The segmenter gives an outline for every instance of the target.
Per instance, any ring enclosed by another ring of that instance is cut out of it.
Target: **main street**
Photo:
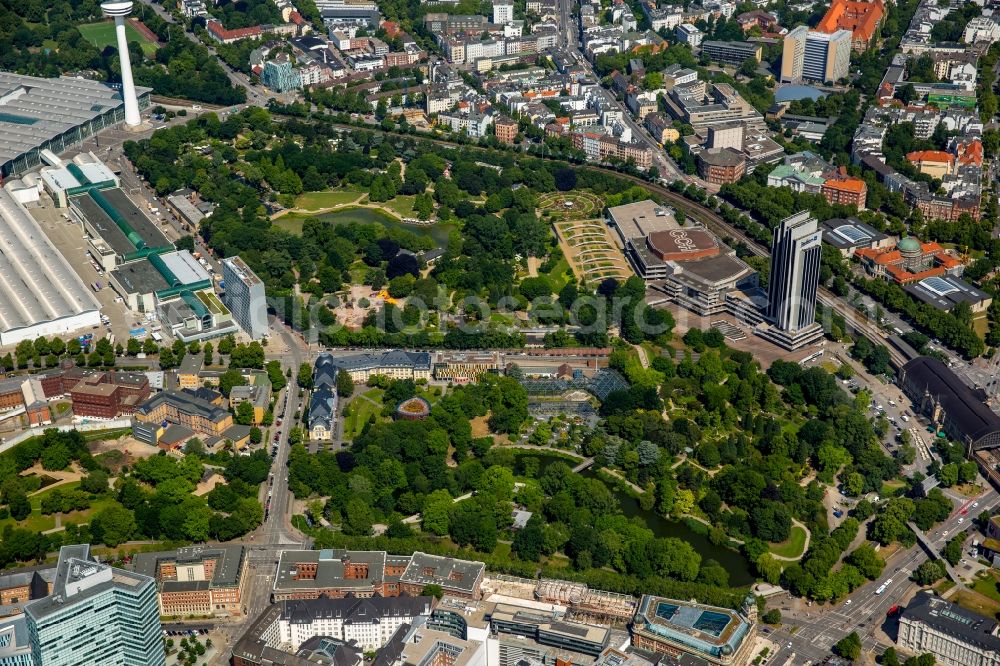
[[[929,556],[919,544],[896,552],[887,561],[883,573],[879,578],[860,587],[835,606],[813,604],[797,611],[787,596],[780,604],[770,603],[770,607],[779,607],[783,613],[782,625],[771,634],[775,642],[782,646],[782,652],[775,663],[801,664],[806,660],[818,662],[828,655],[835,643],[852,632],[858,632],[865,652],[880,654],[884,651],[886,641],[895,638],[886,631],[895,631],[895,620],[886,617],[891,608],[905,605],[920,587],[910,579],[911,575]],[[976,498],[952,498],[956,508],[947,519],[930,531],[929,535],[938,554],[950,538],[963,531],[970,537],[975,531],[974,520],[980,511],[986,510],[992,513],[1000,503],[1000,498],[994,489],[986,484],[987,489]],[[891,579],[880,594],[876,591]],[[979,506],[972,508],[974,501]]]
[[[653,164],[657,169],[661,177],[669,181],[679,180],[690,182],[689,177],[682,173],[668,156],[662,147],[641,124],[637,123],[629,110],[609,91],[605,90],[605,95],[622,114],[622,120],[631,131],[633,139],[649,148],[653,156]],[[590,62],[580,49],[578,23],[573,14],[572,9],[576,4],[574,0],[558,0],[559,41],[561,46],[577,60],[595,80],[599,79]]]

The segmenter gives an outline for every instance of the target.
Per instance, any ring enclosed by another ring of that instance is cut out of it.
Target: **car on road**
[[[964,517],[960,517],[958,520],[958,523],[961,524],[964,522]]]
[[[849,605],[852,604],[852,600],[851,599],[847,599],[845,603],[845,605]]]
[[[979,505],[978,501],[974,502],[973,501],[972,507],[975,508],[979,506]]]

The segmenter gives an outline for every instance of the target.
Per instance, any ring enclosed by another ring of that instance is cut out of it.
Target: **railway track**
[[[532,155],[532,157],[572,164],[578,168],[596,171],[629,181],[655,194],[720,236],[726,236],[742,242],[756,257],[770,257],[769,249],[727,222],[715,211],[690,200],[666,187],[639,177],[612,169],[586,164],[576,164],[566,159]],[[891,345],[886,345],[887,336],[867,319],[824,287],[819,287],[818,302],[842,317],[850,331],[864,336],[874,343],[888,347],[891,364],[898,368],[907,362],[908,358]],[[407,138],[415,138],[456,148],[463,148],[484,152],[491,150],[483,147],[427,136],[421,133],[411,134],[367,126],[359,126],[345,123],[329,122],[330,126],[345,130],[361,130]],[[273,116],[292,117],[284,114],[272,112]]]

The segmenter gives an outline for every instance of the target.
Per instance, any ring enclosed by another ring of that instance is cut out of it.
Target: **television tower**
[[[126,125],[134,127],[140,125],[141,121],[132,73],[125,28],[125,18],[132,12],[133,4],[132,0],[102,2],[101,7],[104,16],[114,17],[122,82],[122,94],[124,105]]]

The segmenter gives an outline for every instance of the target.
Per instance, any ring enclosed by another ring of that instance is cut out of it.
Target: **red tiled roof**
[[[863,41],[867,43],[871,41],[884,14],[884,8],[881,0],[876,0],[869,2],[850,0],[834,0],[825,15],[817,26],[816,30],[825,33],[832,33],[842,29],[852,31],[854,41]]]
[[[950,165],[954,162],[955,158],[953,155],[944,151],[932,150],[926,150],[924,151],[917,151],[911,152],[906,155],[906,159],[911,162],[946,163]]]

